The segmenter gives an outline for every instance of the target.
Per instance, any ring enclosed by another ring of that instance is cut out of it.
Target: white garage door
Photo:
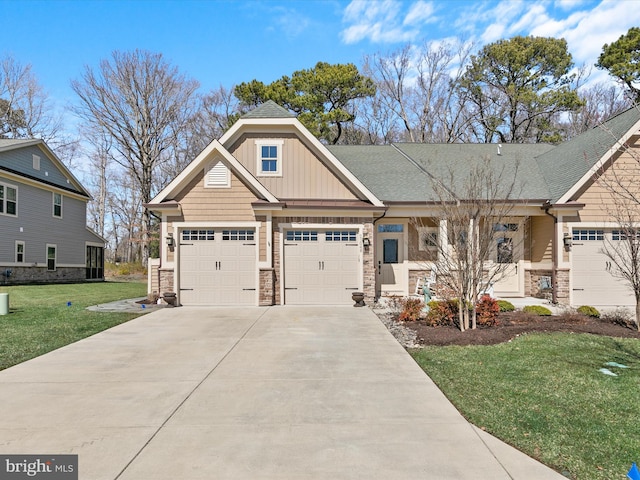
[[[609,271],[611,261],[601,250],[607,241],[615,241],[611,230],[595,229],[573,229],[572,261],[572,275],[573,305],[608,306],[612,307],[619,306],[635,306],[635,301],[629,286],[623,280],[613,277]]]
[[[256,305],[256,243],[254,230],[248,229],[188,229],[181,231],[179,248],[180,278],[180,302],[184,305]]]
[[[346,229],[342,230],[289,230],[285,232],[284,253],[285,304],[317,304],[344,305],[353,304],[351,294],[360,289],[360,274],[361,268],[360,247],[357,230]]]

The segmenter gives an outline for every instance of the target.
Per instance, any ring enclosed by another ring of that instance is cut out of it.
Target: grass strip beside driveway
[[[569,477],[582,480],[608,479],[624,479],[632,463],[640,460],[640,341],[585,334],[526,334],[510,342],[491,346],[453,347],[429,347],[411,352],[413,357],[469,421]],[[601,373],[600,368],[606,368],[617,377]],[[630,367],[607,366],[608,361]]]
[[[85,309],[89,306],[124,299],[146,296],[146,284],[137,282],[101,282],[99,283],[1,286],[0,293],[9,293],[10,307],[8,315],[0,316],[0,370],[17,364],[38,356],[132,319],[143,313],[93,312]]]

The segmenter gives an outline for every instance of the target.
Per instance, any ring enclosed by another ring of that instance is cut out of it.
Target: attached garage
[[[611,261],[601,250],[607,241],[618,241],[614,231],[607,229],[573,229],[572,259],[572,304],[576,306],[584,305],[613,307],[620,306],[635,306],[635,300],[631,290],[627,283],[621,279],[615,277],[610,273]]]
[[[251,229],[199,228],[180,230],[179,261],[180,303],[184,305],[257,305],[257,243],[255,237],[255,230]]]
[[[315,304],[344,305],[354,304],[351,298],[352,293],[361,289],[362,264],[358,229],[339,228],[330,230],[316,229],[293,229],[284,231],[284,303],[291,305],[311,305]]]

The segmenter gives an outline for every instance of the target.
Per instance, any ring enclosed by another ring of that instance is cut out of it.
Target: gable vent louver
[[[206,186],[211,187],[230,187],[230,174],[229,170],[223,162],[220,161],[210,167],[206,175]]]

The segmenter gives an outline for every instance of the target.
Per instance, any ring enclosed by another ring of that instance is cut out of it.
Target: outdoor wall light
[[[172,235],[170,233],[170,235],[166,237],[166,243],[169,248],[174,247],[174,239]]]
[[[363,240],[363,246],[368,248],[369,247],[371,246],[371,243],[369,238],[368,237],[364,237]]]
[[[565,247],[565,248],[570,249],[572,246],[572,239],[570,235],[571,234],[565,233],[563,239],[563,243]]]

